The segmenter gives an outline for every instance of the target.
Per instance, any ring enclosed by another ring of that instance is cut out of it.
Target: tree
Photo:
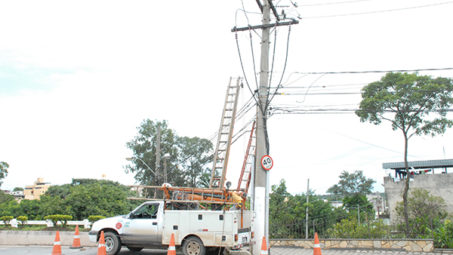
[[[369,84],[362,89],[362,100],[356,113],[360,118],[361,122],[367,121],[378,126],[383,120],[390,121],[393,130],[400,130],[404,138],[404,161],[407,174],[409,170],[407,157],[408,153],[408,145],[409,139],[415,135],[430,135],[434,136],[445,132],[447,127],[453,126],[453,121],[447,118],[447,112],[449,108],[453,103],[452,90],[453,92],[453,80],[446,78],[433,78],[416,74],[400,73],[387,73],[381,80]],[[403,192],[404,218],[406,227],[405,229],[406,235],[409,235],[408,201],[409,181],[410,178],[406,178],[405,185]]]
[[[132,150],[133,155],[131,164],[126,166],[126,172],[135,174],[135,178],[140,184],[147,185],[161,185],[165,179],[163,175],[163,162],[157,162],[156,152],[158,137],[158,130],[160,130],[160,155],[170,155],[165,159],[160,159],[165,161],[167,172],[167,181],[175,186],[203,186],[203,182],[202,177],[205,172],[207,167],[212,160],[212,156],[210,152],[212,149],[212,144],[209,140],[196,137],[180,137],[176,135],[175,131],[169,128],[166,121],[152,121],[148,119],[142,122],[138,128],[138,134],[134,139],[127,143],[127,147]]]
[[[306,215],[306,209],[308,206],[309,218],[309,235],[313,237],[313,227],[319,234],[323,234],[331,226],[337,222],[339,216],[343,218],[341,213],[333,208],[330,204],[318,196],[311,192],[308,193],[310,203],[306,203],[307,194],[295,195],[291,195],[287,190],[285,181],[281,180],[279,185],[273,185],[269,204],[269,227],[272,238],[300,238],[305,237]]]
[[[213,145],[209,140],[196,137],[180,137],[177,144],[178,146],[178,152],[180,164],[179,164],[184,170],[185,180],[188,185],[192,187],[199,187],[204,186],[203,183],[202,176],[206,169],[209,162],[212,162],[212,153],[211,153]]]
[[[349,217],[355,218],[360,223],[365,221],[368,219],[374,219],[374,216],[375,212],[371,203],[367,198],[366,195],[358,194],[354,194],[356,195],[352,195],[344,197],[343,202],[343,206],[349,213]],[[359,220],[362,219],[364,220]]]
[[[340,178],[339,182],[328,189],[327,192],[337,196],[344,197],[360,194],[366,195],[372,192],[373,187],[372,185],[376,182],[372,179],[367,178],[363,175],[363,171],[359,170],[352,173],[345,171],[342,172],[339,177]]]
[[[126,172],[135,174],[134,178],[141,184],[146,185],[160,185],[164,178],[163,178],[161,170],[156,163],[156,150],[158,138],[158,128],[160,131],[160,155],[167,154],[171,156],[167,159],[167,172],[169,173],[168,180],[174,185],[180,184],[181,180],[176,178],[182,174],[180,173],[173,175],[178,170],[172,166],[176,166],[177,153],[177,149],[175,145],[177,139],[173,130],[169,129],[166,121],[152,121],[146,118],[138,128],[138,134],[134,139],[127,143],[127,147],[132,150],[133,154],[132,160],[132,164],[126,166]]]
[[[50,187],[44,196],[41,196],[39,211],[39,217],[43,217],[48,215],[61,214],[66,214],[80,220],[85,219],[92,215],[112,216],[125,214],[136,206],[138,202],[126,200],[130,192],[127,187],[116,182],[104,180],[82,179],[75,179],[73,183]]]
[[[429,230],[433,230],[441,226],[441,222],[446,218],[448,214],[445,209],[446,205],[445,201],[441,197],[430,195],[429,191],[417,188],[411,191],[408,200],[407,207],[409,219],[410,232],[410,236],[423,238],[428,234]],[[404,218],[404,207],[400,201],[395,209],[399,219]]]
[[[5,162],[1,161],[0,162],[0,186],[1,186],[3,182],[2,181],[8,174],[8,172],[9,164]]]

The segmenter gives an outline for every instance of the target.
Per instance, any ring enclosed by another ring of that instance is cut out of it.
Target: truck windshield
[[[157,214],[159,206],[159,204],[145,204],[136,210],[131,214],[131,218],[144,218],[153,219],[157,218]]]

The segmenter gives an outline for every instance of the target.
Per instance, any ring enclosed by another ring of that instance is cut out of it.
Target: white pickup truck
[[[197,204],[191,204],[190,209],[181,210],[181,203],[172,203],[161,201],[149,201],[142,204],[127,215],[108,218],[97,221],[93,224],[89,237],[91,242],[98,242],[101,231],[104,231],[107,254],[112,255],[117,254],[124,245],[132,251],[139,251],[144,248],[168,248],[172,232],[175,238],[175,245],[182,248],[182,252],[186,255],[220,254],[219,251],[225,248],[238,249],[249,244],[251,239],[251,212],[246,210],[220,210],[216,211],[210,210],[199,210]]]

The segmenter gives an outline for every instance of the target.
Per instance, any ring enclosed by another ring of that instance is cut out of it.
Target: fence
[[[26,225],[45,225],[48,227],[54,227],[54,225],[51,220],[27,220],[25,224]],[[85,219],[81,221],[68,221],[66,225],[77,225],[82,226],[87,229],[91,228],[91,224],[93,224],[87,219]],[[9,225],[14,228],[18,228],[20,222],[16,219],[12,219],[12,220],[6,223],[2,221],[0,221],[0,225]],[[59,221],[58,220],[57,225],[61,225],[63,224]]]
[[[357,225],[350,225],[348,229],[343,229],[343,233],[334,233],[328,230],[335,226],[336,220],[334,219],[317,219],[308,221],[308,238],[313,238],[316,231],[321,238],[347,238],[378,239],[394,239],[403,238],[404,234],[398,231],[396,226],[379,223],[365,222],[358,227]],[[269,227],[270,238],[275,239],[306,239],[306,221],[301,219],[289,221],[270,220]]]

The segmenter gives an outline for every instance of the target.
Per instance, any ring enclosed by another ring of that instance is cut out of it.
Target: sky
[[[70,183],[72,178],[104,178],[128,185],[134,184],[133,175],[125,173],[126,158],[133,153],[125,146],[137,133],[137,128],[144,119],[165,120],[178,135],[212,139],[220,124],[226,89],[230,77],[245,77],[239,104],[241,108],[251,97],[250,90],[255,90],[260,57],[260,30],[232,33],[231,28],[260,24],[261,20],[256,1],[243,0],[221,1],[141,1],[54,1],[0,1],[0,161],[6,161],[10,166],[8,175],[3,181],[2,190],[31,185],[39,176],[54,185]],[[279,110],[356,108],[360,101],[360,89],[367,84],[380,79],[383,73],[357,74],[305,74],[311,72],[329,72],[383,70],[406,70],[453,67],[453,36],[451,32],[453,1],[431,0],[319,0],[293,1],[274,1],[280,13],[283,9],[287,16],[299,20],[298,25],[273,29],[271,34],[272,88],[281,81],[282,87],[272,101],[273,110],[268,122],[271,155],[275,163],[269,175],[271,186],[284,179],[290,193],[305,193],[307,178],[315,193],[325,193],[328,188],[338,182],[338,177],[342,171],[362,170],[367,177],[376,180],[375,191],[383,191],[383,177],[390,173],[382,168],[382,162],[403,161],[403,136],[386,124],[376,126],[362,122],[353,114],[281,114]],[[421,160],[453,158],[453,130],[448,130],[444,135],[435,137],[415,137],[410,140],[409,160]],[[236,184],[247,142],[246,135],[233,144],[228,179]],[[419,71],[423,75],[453,77],[453,70]],[[250,121],[255,111],[254,107],[235,126],[238,131]]]

